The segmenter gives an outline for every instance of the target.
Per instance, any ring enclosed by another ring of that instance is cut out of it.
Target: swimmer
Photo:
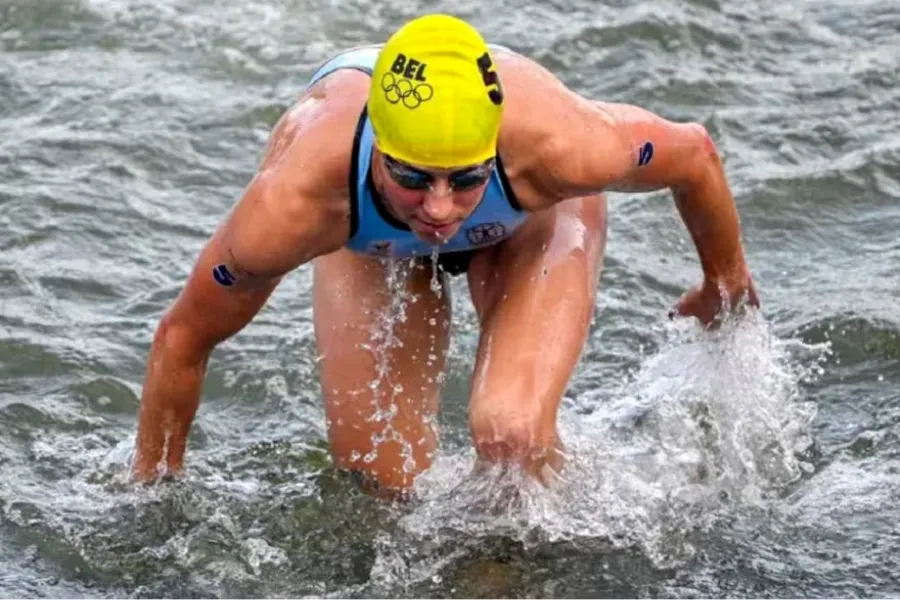
[[[256,175],[200,253],[182,291],[160,320],[150,350],[138,419],[134,475],[140,482],[182,469],[189,428],[196,413],[211,351],[252,322],[284,275],[308,263],[313,271],[313,315],[329,446],[335,466],[390,494],[407,494],[418,475],[430,467],[437,447],[436,419],[449,340],[450,309],[447,278],[465,275],[481,327],[468,403],[468,424],[480,466],[498,463],[522,469],[547,485],[562,472],[564,446],[556,428],[559,404],[587,339],[605,250],[607,226],[606,191],[639,192],[668,188],[697,249],[703,279],[676,302],[671,314],[693,317],[710,326],[732,308],[759,305],[742,245],[739,217],[715,143],[701,124],[672,122],[637,106],[592,100],[575,92],[534,60],[485,41],[472,25],[449,15],[431,14],[408,21],[383,44],[349,49],[329,59],[314,73],[304,93],[274,127]],[[392,325],[397,342],[375,352],[370,345],[377,321],[399,293],[408,295],[405,317]],[[438,290],[433,289],[432,253],[437,253]]]

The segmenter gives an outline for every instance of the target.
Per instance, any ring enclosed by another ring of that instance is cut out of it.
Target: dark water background
[[[404,2],[266,0],[2,0],[0,9],[0,596],[826,596],[900,596],[900,382],[897,293],[900,278],[900,6],[895,0],[604,0]],[[664,318],[671,302],[700,276],[694,250],[667,194],[612,196],[610,236],[597,320],[562,409],[563,433],[573,452],[571,481],[549,494],[501,475],[471,478],[464,402],[477,330],[463,280],[455,281],[454,344],[444,401],[442,456],[408,507],[389,507],[361,494],[329,466],[315,366],[308,268],[291,274],[253,324],[215,352],[191,439],[185,481],[137,492],[125,483],[147,350],[160,312],[175,297],[198,251],[253,174],[268,131],[319,63],[344,46],[382,41],[402,20],[430,10],[450,10],[473,21],[488,38],[536,58],[577,90],[594,98],[638,103],[668,117],[705,122],[720,146],[743,219],[747,251],[765,309],[760,316],[711,335]]]

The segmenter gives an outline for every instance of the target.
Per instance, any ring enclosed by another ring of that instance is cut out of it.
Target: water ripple
[[[882,0],[723,1],[719,0],[562,0],[478,2],[311,0],[11,0],[0,6],[0,273],[5,296],[0,304],[0,595],[23,596],[639,596],[879,596],[895,592],[897,440],[900,436],[897,285],[900,178],[900,26],[894,5]],[[717,352],[724,340],[664,317],[672,303],[702,276],[693,245],[667,193],[611,197],[609,248],[589,342],[563,402],[562,423],[582,472],[562,496],[517,490],[507,479],[472,479],[466,403],[478,328],[463,279],[454,281],[454,338],[444,399],[442,463],[425,480],[419,503],[393,508],[363,495],[329,464],[318,382],[308,268],[286,280],[254,323],[212,355],[183,479],[137,490],[126,482],[147,351],[158,318],[179,291],[200,247],[238,197],[256,167],[267,132],[323,59],[344,46],[383,40],[400,20],[433,9],[451,10],[476,22],[491,39],[533,56],[576,89],[599,99],[639,103],[668,117],[704,122],[721,150],[742,217],[747,252],[763,300],[762,327],[729,352]]]

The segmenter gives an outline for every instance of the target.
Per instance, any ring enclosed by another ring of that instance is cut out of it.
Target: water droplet
[[[433,247],[431,252],[432,272],[430,283],[430,288],[439,298],[441,297],[442,289],[441,283],[438,277],[438,269],[439,251],[438,247]]]

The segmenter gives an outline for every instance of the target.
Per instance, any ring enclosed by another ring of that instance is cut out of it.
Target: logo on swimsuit
[[[503,224],[499,222],[481,223],[466,230],[466,236],[469,242],[474,245],[484,245],[489,244],[504,238],[507,234],[507,230]]]
[[[374,241],[369,246],[370,252],[376,255],[381,256],[389,256],[391,253],[392,245],[392,241]]]
[[[386,98],[389,103],[396,104],[402,101],[403,105],[410,109],[414,109],[424,102],[430,100],[433,96],[433,89],[429,83],[422,83],[415,85],[408,79],[397,79],[393,73],[385,73],[381,80],[381,86]]]

